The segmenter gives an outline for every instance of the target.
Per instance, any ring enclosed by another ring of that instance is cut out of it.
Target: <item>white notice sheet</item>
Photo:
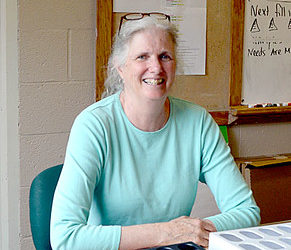
[[[178,74],[189,75],[205,75],[206,55],[206,0],[132,0],[113,0],[113,12],[160,12],[168,14],[171,16],[171,21],[178,27],[178,48],[177,52],[179,67]]]

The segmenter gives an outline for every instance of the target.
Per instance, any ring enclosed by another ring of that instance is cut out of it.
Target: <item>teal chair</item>
[[[30,188],[29,204],[30,212],[30,220],[32,236],[34,244],[37,250],[51,250],[50,239],[50,226],[51,210],[54,193],[63,165],[62,164],[57,166],[52,167],[45,170],[36,176],[33,181]]]

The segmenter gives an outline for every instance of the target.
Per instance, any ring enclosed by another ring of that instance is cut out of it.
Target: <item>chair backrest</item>
[[[63,165],[59,165],[47,169],[42,172],[35,177],[31,185],[30,190],[29,202],[30,214],[30,221],[33,241],[35,246],[37,250],[51,250],[50,239],[50,226],[51,210],[54,193]]]

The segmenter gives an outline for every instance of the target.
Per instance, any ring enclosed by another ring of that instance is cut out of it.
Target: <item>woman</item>
[[[176,33],[167,16],[162,14],[144,14],[139,16],[126,15],[121,19],[121,27],[116,37],[108,68],[108,78],[105,84],[106,90],[103,96],[109,96],[85,109],[76,119],[72,128],[68,144],[64,166],[56,190],[52,209],[51,230],[51,242],[54,249],[136,249],[192,241],[207,248],[210,232],[258,225],[260,219],[259,210],[253,199],[252,194],[239,172],[216,124],[208,113],[200,106],[168,96],[169,91],[175,79],[176,63]],[[203,219],[189,217],[195,199],[198,181],[207,183],[215,197],[222,214]]]

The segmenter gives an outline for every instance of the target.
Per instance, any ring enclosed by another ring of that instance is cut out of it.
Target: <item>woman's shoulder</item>
[[[81,113],[92,112],[96,112],[104,110],[109,109],[114,105],[116,105],[117,101],[117,97],[118,93],[117,93],[115,94],[114,94],[98,101],[92,104],[83,110]]]
[[[112,95],[94,103],[87,107],[82,111],[79,114],[76,118],[75,122],[82,121],[90,122],[91,121],[95,123],[98,120],[102,123],[107,120],[111,118],[114,112],[119,109],[118,102],[118,94],[114,94]]]
[[[186,100],[171,96],[169,96],[170,101],[174,108],[178,110],[179,111],[183,110],[185,112],[190,112],[203,114],[207,113],[206,109],[203,107],[197,104]]]
[[[94,116],[101,116],[111,114],[114,109],[118,109],[119,107],[119,101],[118,103],[119,97],[119,93],[117,93],[112,95],[98,101],[92,104],[86,108],[81,112],[79,116],[93,115]]]

